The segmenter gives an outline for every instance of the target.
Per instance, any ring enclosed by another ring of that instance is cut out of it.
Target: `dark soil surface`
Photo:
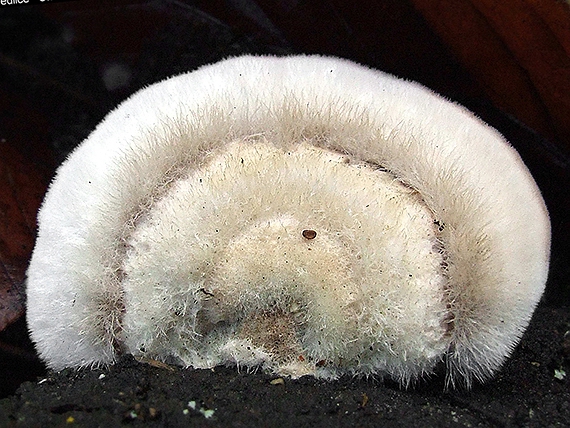
[[[331,382],[305,377],[296,380],[279,378],[266,373],[248,373],[232,367],[221,367],[214,370],[196,370],[154,366],[126,357],[109,369],[53,372],[35,382],[24,382],[13,397],[0,400],[0,426],[21,427],[77,426],[86,427],[109,427],[126,425],[167,427],[178,426],[218,426],[247,427],[371,426],[512,427],[570,427],[570,308],[539,307],[527,332],[512,356],[494,379],[469,391],[445,391],[443,377],[437,376],[425,380],[409,390],[401,390],[397,385],[375,379],[359,379],[345,378]]]

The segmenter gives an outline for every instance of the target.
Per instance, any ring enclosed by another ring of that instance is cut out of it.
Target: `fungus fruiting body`
[[[484,380],[494,373],[517,344],[543,291],[548,269],[550,230],[547,212],[537,187],[520,158],[502,136],[461,107],[447,101],[419,85],[339,59],[311,56],[275,58],[246,56],[227,60],[157,83],[135,94],[110,113],[59,169],[40,210],[38,237],[28,272],[28,324],[40,356],[54,369],[110,364],[122,353],[203,369],[223,364],[265,368],[282,375],[334,378],[345,373],[388,376],[405,385],[446,363],[449,383]]]

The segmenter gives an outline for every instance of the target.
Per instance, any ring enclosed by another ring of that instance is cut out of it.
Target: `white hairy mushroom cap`
[[[59,169],[39,213],[39,234],[28,272],[28,324],[41,357],[54,369],[113,363],[118,354],[125,353],[201,368],[231,363],[249,367],[261,366],[280,374],[336,377],[344,373],[386,375],[405,385],[446,361],[449,381],[470,384],[473,378],[484,380],[496,371],[518,342],[542,294],[547,277],[550,241],[549,218],[538,188],[515,150],[495,131],[461,107],[447,101],[419,85],[339,59],[309,56],[279,58],[246,56],[225,61],[157,83],[133,95],[109,115]]]

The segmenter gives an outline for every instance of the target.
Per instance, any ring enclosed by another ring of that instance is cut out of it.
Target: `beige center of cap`
[[[277,148],[260,137],[230,144],[212,155],[208,163],[177,183],[154,207],[133,235],[124,269],[126,274],[124,282],[126,309],[124,324],[130,352],[161,353],[178,343],[170,352],[188,364],[200,367],[230,340],[247,342],[253,353],[262,351],[273,357],[266,364],[275,366],[301,357],[313,363],[324,361],[339,365],[362,361],[389,366],[410,359],[418,366],[429,365],[446,350],[444,280],[441,254],[437,247],[437,225],[418,194],[387,172],[369,165],[349,163],[345,156],[303,143],[293,146],[288,150]],[[164,325],[164,337],[146,335],[144,331],[154,331],[156,323]]]

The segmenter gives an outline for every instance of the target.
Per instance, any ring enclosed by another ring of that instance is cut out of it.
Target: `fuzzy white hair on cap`
[[[520,339],[543,292],[548,272],[550,241],[549,218],[540,192],[519,156],[500,134],[465,110],[417,84],[340,59],[315,56],[269,57],[244,56],[223,61],[159,82],[136,93],[111,112],[60,167],[40,209],[38,237],[27,274],[28,328],[41,356],[52,369],[111,364],[122,353],[198,368],[209,368],[224,364],[262,368],[283,375],[335,378],[345,373],[390,377],[405,386],[445,363],[449,384],[484,381],[500,368]]]

